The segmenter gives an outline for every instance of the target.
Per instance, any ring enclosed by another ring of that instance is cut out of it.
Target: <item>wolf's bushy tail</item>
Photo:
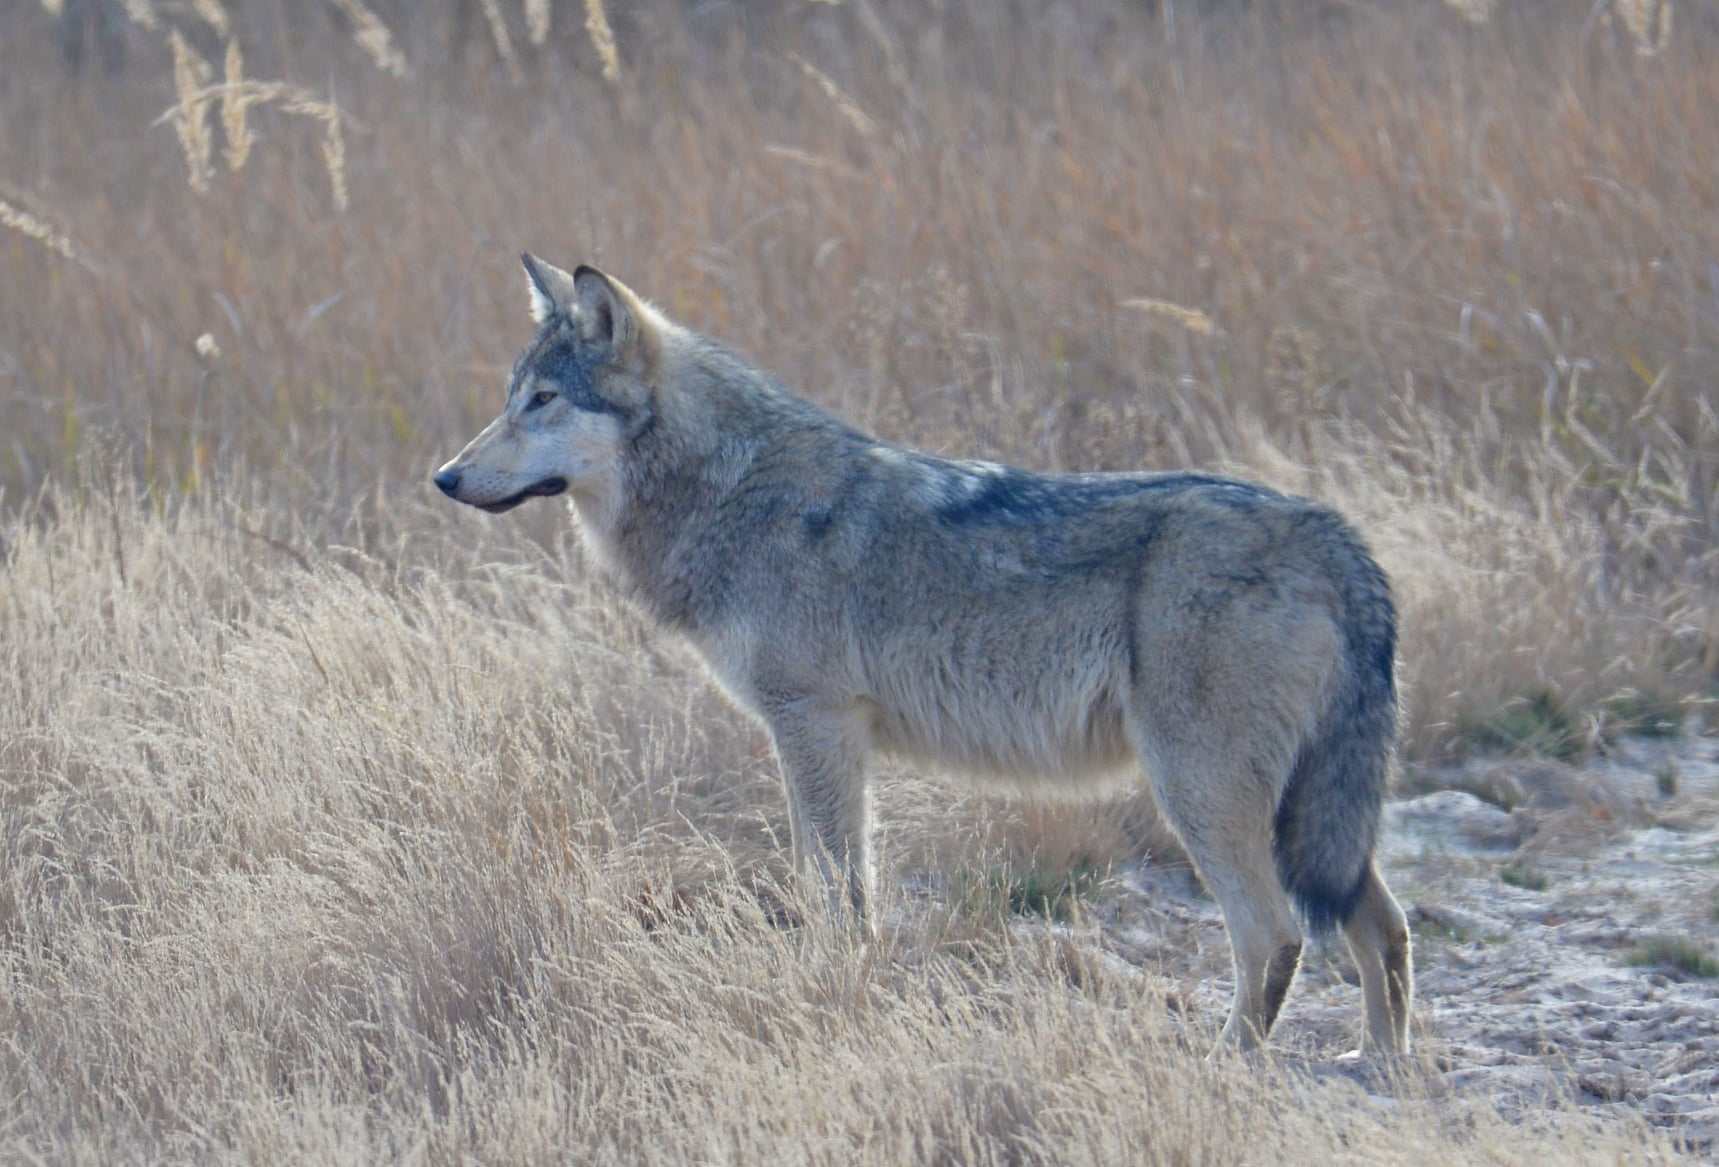
[[[1330,515],[1334,534],[1326,567],[1339,594],[1338,622],[1344,643],[1340,677],[1324,713],[1300,749],[1276,815],[1274,849],[1280,880],[1317,938],[1350,919],[1358,902],[1377,836],[1398,724],[1395,679],[1396,620],[1387,579],[1356,534],[1338,516]]]

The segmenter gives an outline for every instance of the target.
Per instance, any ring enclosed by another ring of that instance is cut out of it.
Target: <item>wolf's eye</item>
[[[542,406],[546,405],[555,398],[556,394],[552,391],[546,390],[540,390],[533,395],[533,404],[537,406]]]

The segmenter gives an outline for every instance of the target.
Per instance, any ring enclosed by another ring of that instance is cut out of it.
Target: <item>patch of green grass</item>
[[[1719,960],[1697,942],[1683,938],[1664,935],[1656,935],[1648,938],[1626,957],[1626,963],[1635,967],[1668,967],[1695,977],[1705,979],[1719,978]]]
[[[1549,691],[1542,692],[1510,702],[1491,715],[1464,719],[1459,731],[1462,738],[1480,748],[1525,752],[1566,761],[1576,761],[1586,752],[1587,746],[1580,719]]]
[[[1016,869],[969,870],[958,873],[952,883],[953,900],[963,911],[985,916],[1024,915],[1037,914],[1060,922],[1070,918],[1077,903],[1092,898],[1101,880],[1101,870],[1093,863],[1083,859],[1067,869],[1037,865]]]
[[[1509,929],[1483,929],[1473,922],[1466,923],[1440,912],[1429,915],[1425,910],[1418,910],[1411,914],[1411,930],[1418,936],[1426,940],[1441,941],[1454,945],[1467,945],[1494,946],[1508,942],[1512,937]]]
[[[1611,722],[1608,728],[1608,736],[1631,735],[1653,737],[1674,737],[1681,734],[1685,710],[1680,702],[1657,693],[1643,692],[1634,689],[1615,695],[1603,704]]]
[[[1537,891],[1545,890],[1549,881],[1545,871],[1531,864],[1519,861],[1508,864],[1500,869],[1498,874],[1501,881],[1508,885],[1526,890]]]
[[[1467,943],[1471,938],[1469,930],[1461,925],[1440,920],[1436,921],[1423,917],[1411,922],[1411,929],[1417,934],[1428,939],[1442,940],[1457,944]]]

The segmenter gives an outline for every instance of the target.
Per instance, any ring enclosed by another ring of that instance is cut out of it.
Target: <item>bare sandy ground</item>
[[[1607,757],[1577,768],[1547,761],[1493,761],[1422,777],[1447,789],[1390,803],[1381,855],[1389,882],[1415,923],[1418,1063],[1410,1074],[1351,1054],[1359,1033],[1359,990],[1342,944],[1311,950],[1272,1041],[1278,1057],[1319,1077],[1348,1076],[1385,1106],[1410,1076],[1413,1088],[1464,1103],[1480,1100],[1531,1122],[1550,1119],[1550,1110],[1666,1127],[1700,1155],[1719,1155],[1719,978],[1665,961],[1675,941],[1719,963],[1719,740],[1626,741]],[[1098,904],[1106,962],[1168,974],[1192,1024],[1217,1024],[1229,1000],[1228,952],[1217,908],[1184,869],[1145,866],[1122,872]]]

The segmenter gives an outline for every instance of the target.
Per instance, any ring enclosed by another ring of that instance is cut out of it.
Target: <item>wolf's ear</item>
[[[536,257],[528,252],[520,256],[528,278],[531,316],[539,324],[556,313],[568,308],[574,299],[575,278],[564,271]]]
[[[642,327],[636,299],[629,290],[599,270],[588,266],[579,266],[574,275],[573,316],[582,341],[618,363],[633,354]]]

